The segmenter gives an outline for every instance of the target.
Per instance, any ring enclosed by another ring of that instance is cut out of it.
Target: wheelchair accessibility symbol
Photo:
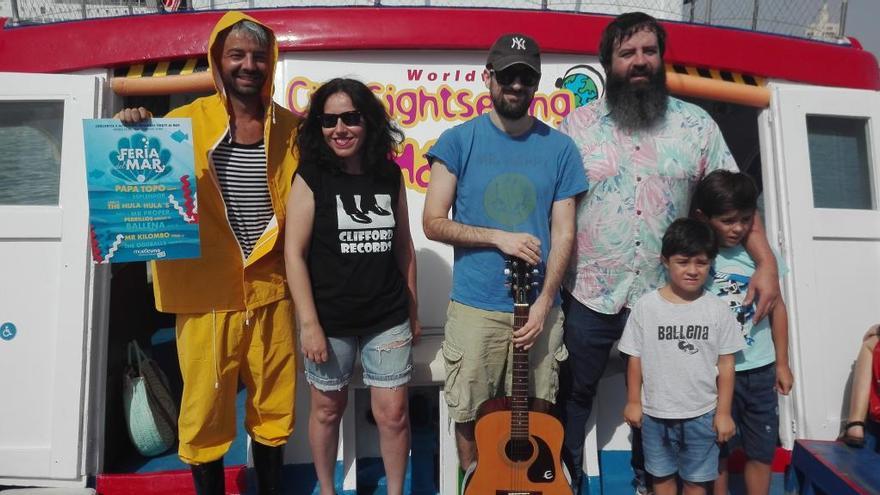
[[[12,323],[8,322],[4,322],[0,327],[0,339],[7,341],[11,340],[16,336],[17,332],[16,326]]]

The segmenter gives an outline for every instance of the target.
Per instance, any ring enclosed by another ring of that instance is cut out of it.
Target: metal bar
[[[839,38],[843,38],[845,35],[845,29],[847,16],[848,4],[848,0],[842,0],[841,7],[838,36]]]
[[[707,25],[711,25],[712,21],[712,0],[707,0],[706,15],[706,23]]]
[[[19,21],[18,2],[17,0],[11,0],[11,8],[12,20],[13,24],[18,24]]]
[[[541,0],[541,10],[547,10],[548,8],[548,0]]]
[[[690,5],[689,22],[693,23],[695,18],[695,6],[696,0],[691,0]]]
[[[87,19],[87,9],[86,0],[81,0],[81,19]]]
[[[759,0],[754,0],[753,3],[752,29],[752,30],[756,30],[757,28],[758,17],[759,11]]]

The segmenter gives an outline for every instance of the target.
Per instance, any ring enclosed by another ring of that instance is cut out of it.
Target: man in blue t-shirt
[[[535,40],[520,34],[504,34],[492,46],[482,78],[490,92],[494,110],[444,132],[427,154],[433,168],[424,206],[423,225],[427,238],[454,245],[453,284],[442,350],[446,369],[445,395],[450,417],[454,420],[460,465],[467,469],[475,460],[474,422],[480,404],[501,395],[510,395],[511,373],[508,361],[511,345],[530,350],[530,396],[555,403],[559,362],[568,358],[562,339],[562,314],[559,308],[558,290],[574,241],[575,197],[588,188],[580,156],[571,139],[527,114],[540,78],[540,52]],[[505,257],[515,257],[539,268],[542,282],[532,303],[527,323],[511,335],[513,320],[513,298],[505,283]]]

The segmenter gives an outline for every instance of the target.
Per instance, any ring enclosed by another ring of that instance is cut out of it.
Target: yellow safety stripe
[[[752,86],[761,87],[766,86],[766,78],[758,76],[714,69],[672,64],[668,64],[666,67],[667,72],[672,72],[710,79],[723,81]]]
[[[114,70],[114,77],[134,78],[151,77],[159,77],[189,74],[199,72],[207,71],[208,65],[206,56],[199,58],[179,59],[175,60],[155,62],[119,67]]]

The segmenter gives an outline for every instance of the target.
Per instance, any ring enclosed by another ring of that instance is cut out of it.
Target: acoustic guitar
[[[563,472],[560,456],[564,433],[561,423],[549,413],[550,403],[528,396],[530,368],[527,350],[518,349],[514,345],[512,361],[512,396],[489,400],[480,407],[475,428],[475,437],[477,449],[477,465],[464,482],[463,495],[573,495],[569,483]],[[509,282],[514,298],[514,332],[525,325],[529,315],[529,291],[538,284],[530,279],[538,273],[521,260],[509,258],[505,272],[509,274]]]

